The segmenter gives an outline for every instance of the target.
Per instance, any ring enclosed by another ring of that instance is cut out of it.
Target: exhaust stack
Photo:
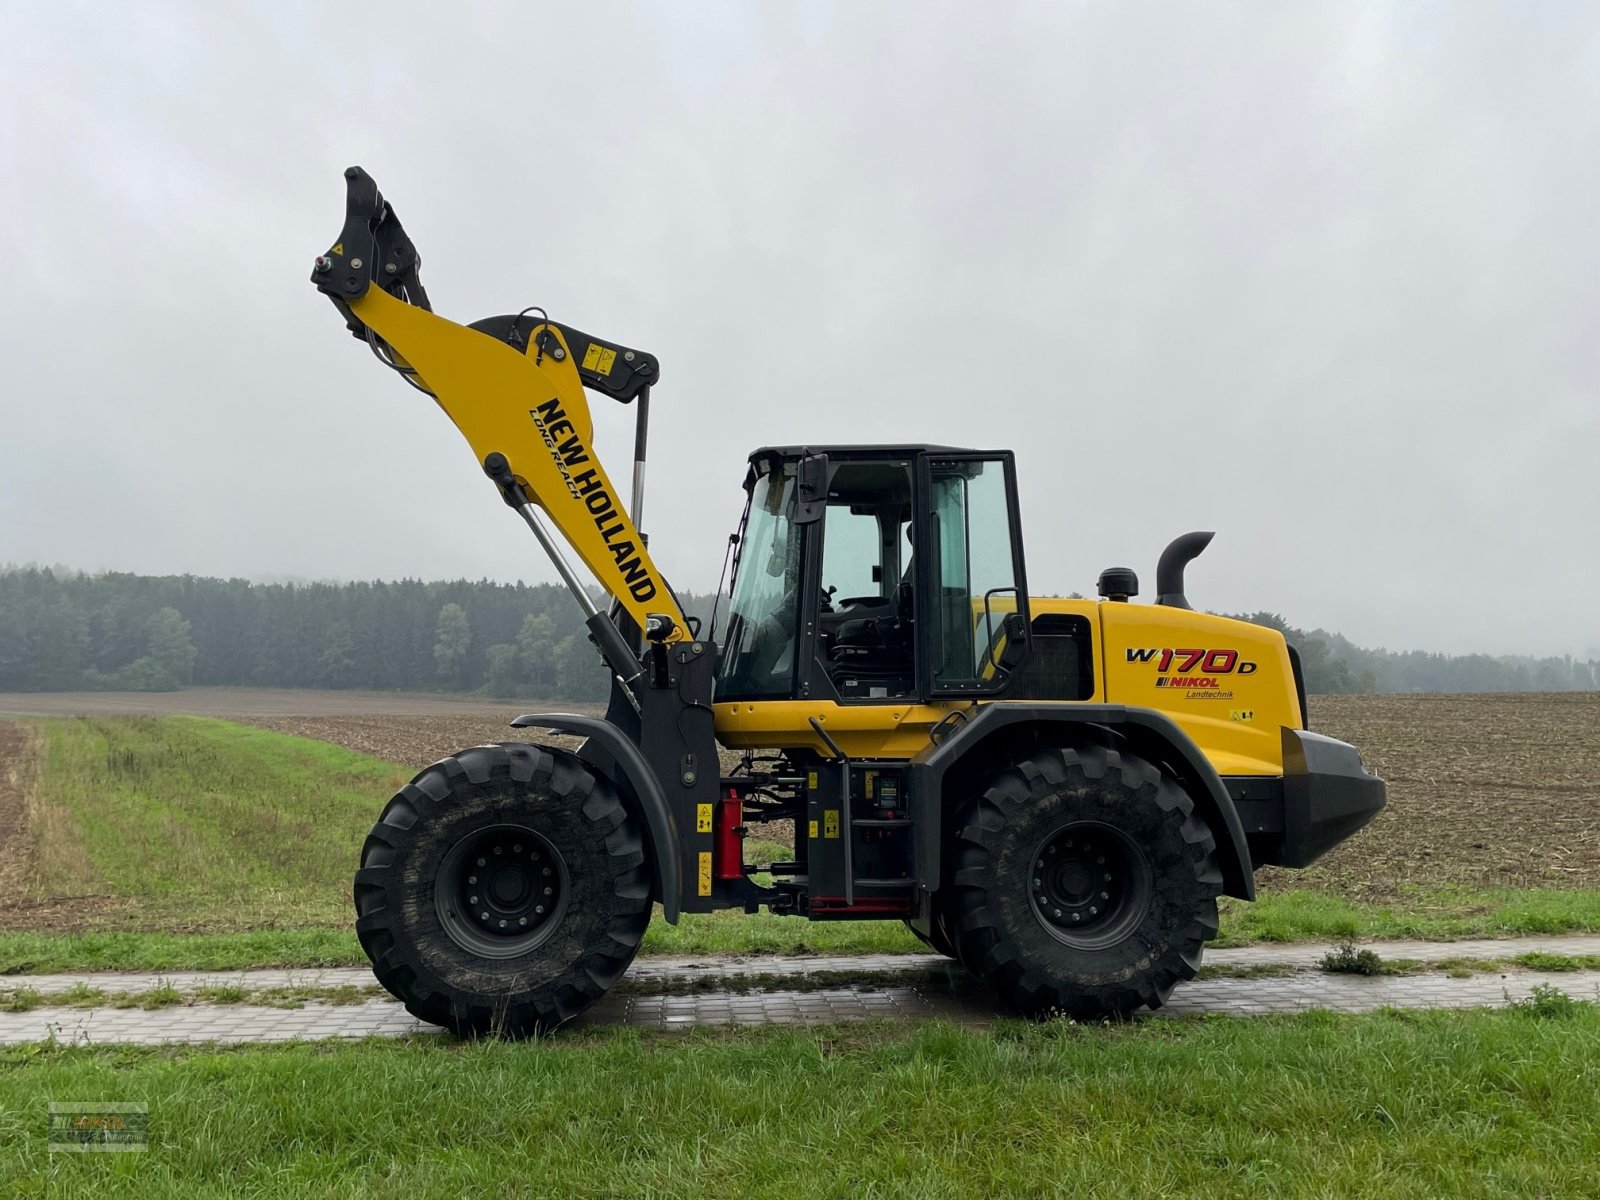
[[[1192,608],[1184,593],[1184,572],[1187,564],[1203,552],[1215,535],[1213,531],[1197,531],[1180,535],[1167,546],[1160,556],[1157,568],[1157,604],[1186,609]]]

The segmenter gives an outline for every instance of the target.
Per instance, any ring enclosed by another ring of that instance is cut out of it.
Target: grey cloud
[[[425,280],[441,312],[465,320],[530,304],[662,355],[648,522],[659,561],[682,587],[709,588],[738,507],[742,456],[756,444],[794,440],[948,441],[1018,449],[1034,590],[1089,590],[1101,566],[1133,564],[1146,579],[1166,538],[1191,527],[1220,531],[1190,575],[1194,600],[1224,610],[1267,608],[1389,647],[1548,653],[1600,647],[1597,217],[1600,207],[1600,18],[1592,6],[1100,5],[482,5],[143,5],[132,7],[12,4],[0,20],[0,253],[7,275],[1,309],[0,560],[249,576],[550,576],[440,413],[378,370],[305,280],[310,259],[338,228],[344,165],[371,169],[423,250]],[[600,444],[621,472],[631,414],[595,399]]]

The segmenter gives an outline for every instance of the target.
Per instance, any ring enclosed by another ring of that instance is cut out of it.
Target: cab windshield
[[[800,555],[800,529],[793,521],[796,488],[794,478],[780,468],[756,479],[740,540],[728,626],[717,689],[718,700],[767,698],[792,695],[798,630]]]

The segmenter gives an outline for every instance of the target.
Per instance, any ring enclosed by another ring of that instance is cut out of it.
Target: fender
[[[681,871],[675,822],[660,785],[637,746],[617,726],[602,718],[566,713],[523,714],[510,723],[513,728],[543,728],[558,732],[580,734],[587,739],[577,753],[608,778],[626,795],[634,799],[645,820],[660,898],[668,924],[676,924],[680,915]]]
[[[929,893],[939,886],[946,775],[976,750],[1009,730],[1020,735],[1041,725],[1100,727],[1150,758],[1165,760],[1187,788],[1197,812],[1214,832],[1225,894],[1249,900],[1255,899],[1252,859],[1236,807],[1219,776],[1191,738],[1166,715],[1154,710],[1119,705],[1072,702],[999,701],[982,706],[971,718],[912,760],[912,800],[922,806],[916,817],[915,872]]]

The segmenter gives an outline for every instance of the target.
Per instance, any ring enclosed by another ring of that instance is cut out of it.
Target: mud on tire
[[[466,1035],[497,1033],[519,1036],[550,1030],[590,1007],[622,976],[637,951],[651,913],[651,878],[644,836],[611,785],[569,752],[522,744],[501,744],[466,749],[423,770],[390,800],[364,844],[354,888],[358,936],[379,981],[416,1017]]]
[[[1126,1014],[1142,1006],[1159,1007],[1177,983],[1195,977],[1206,940],[1215,934],[1221,879],[1212,835],[1178,782],[1149,762],[1127,751],[1092,746],[1042,751],[994,773],[984,790],[959,816],[952,850],[951,929],[962,963],[988,983],[1006,1004],[1027,1015],[1066,1015],[1083,1019]]]

